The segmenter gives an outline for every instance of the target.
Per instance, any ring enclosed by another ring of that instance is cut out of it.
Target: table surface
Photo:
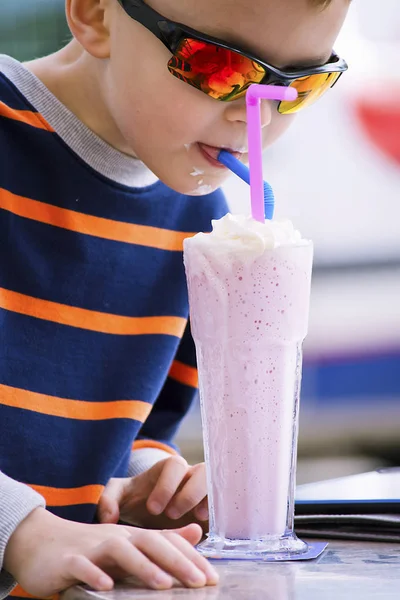
[[[126,583],[117,584],[113,591],[104,593],[94,592],[79,586],[72,588],[63,594],[62,600],[233,600],[359,600],[381,599],[388,600],[400,598],[400,544],[344,541],[331,541],[323,554],[317,560],[274,564],[240,561],[214,561],[221,578],[218,586],[194,590],[178,587],[164,591],[153,591],[141,588],[134,581]]]

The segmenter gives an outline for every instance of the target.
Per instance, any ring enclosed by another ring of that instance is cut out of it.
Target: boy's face
[[[111,57],[107,67],[103,90],[108,108],[121,135],[124,148],[134,152],[162,181],[177,191],[194,195],[207,193],[219,187],[229,173],[207,157],[208,148],[226,148],[242,152],[242,161],[247,162],[246,106],[244,98],[230,102],[218,101],[172,76],[166,69],[170,54],[166,47],[150,32],[130,18],[116,1],[110,24]],[[254,55],[279,68],[297,65],[304,66],[323,64],[329,59],[335,39],[344,20],[349,4],[348,0],[335,0],[324,10],[312,4],[310,0],[150,0],[146,2],[165,17],[246,49]],[[263,102],[262,113],[264,146],[269,145],[281,135],[291,123],[292,116],[279,114],[274,102]]]

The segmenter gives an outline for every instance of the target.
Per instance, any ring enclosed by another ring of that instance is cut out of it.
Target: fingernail
[[[199,508],[196,512],[198,519],[204,521],[208,519],[209,517],[209,513],[207,509],[205,508]]]
[[[168,510],[168,515],[171,519],[175,520],[179,518],[181,515],[179,511],[175,508],[172,508]]]
[[[172,585],[172,578],[166,574],[164,573],[160,573],[155,577],[154,582],[154,586],[160,589],[170,588]]]
[[[207,581],[208,585],[216,585],[219,581],[219,575],[218,573],[213,567],[209,566],[206,571]]]
[[[194,573],[193,572],[188,582],[191,587],[197,587],[204,586],[206,583],[206,578],[205,574],[204,574],[199,571],[200,572]]]
[[[101,576],[98,581],[99,585],[100,588],[104,589],[104,588],[108,589],[113,586],[113,580],[110,578],[106,576]]]
[[[162,512],[162,508],[161,505],[156,502],[151,502],[148,507],[150,512],[151,512],[156,515],[160,514]]]

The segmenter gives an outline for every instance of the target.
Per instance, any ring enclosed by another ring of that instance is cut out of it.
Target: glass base
[[[204,541],[197,546],[199,553],[208,558],[214,559],[237,560],[250,560],[270,562],[295,560],[301,555],[308,552],[308,545],[297,537],[294,533],[289,535],[278,537],[266,537],[253,540],[234,540],[211,535]]]

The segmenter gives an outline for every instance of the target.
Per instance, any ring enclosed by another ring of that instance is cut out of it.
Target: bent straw
[[[262,129],[260,105],[262,99],[284,101],[294,101],[297,97],[297,91],[292,87],[253,84],[248,88],[246,96],[248,138],[248,149],[250,173],[250,188],[252,217],[256,220],[265,223],[264,202],[264,186],[262,164]],[[271,212],[271,219],[273,212],[273,205]]]
[[[220,162],[229,169],[247,184],[250,185],[250,172],[248,167],[232,154],[229,151],[221,150],[218,156],[218,161]],[[274,197],[272,189],[268,182],[263,181],[264,193],[264,205],[265,217],[268,219],[272,219],[274,206]]]

